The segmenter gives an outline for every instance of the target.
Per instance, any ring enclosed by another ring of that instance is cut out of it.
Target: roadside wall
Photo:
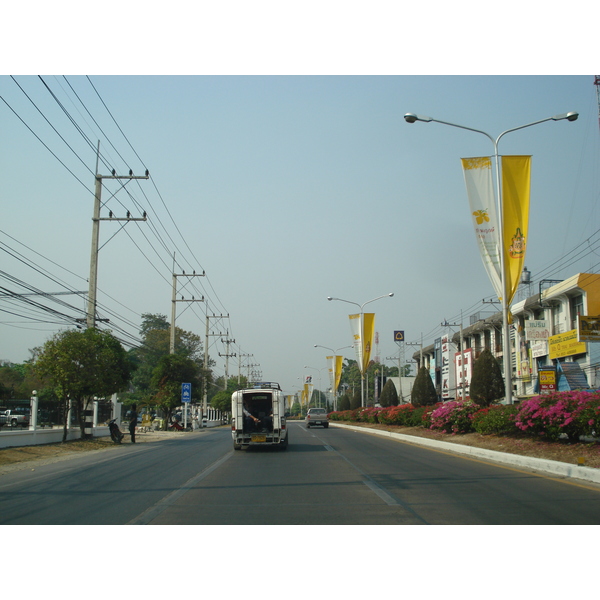
[[[32,430],[27,429],[3,430],[0,434],[0,448],[27,446],[62,442],[63,436],[63,427],[58,428],[48,428]],[[99,426],[92,429],[94,437],[103,437],[111,435],[107,426]],[[78,427],[68,429],[67,438],[68,441],[79,439],[81,436],[81,429]]]

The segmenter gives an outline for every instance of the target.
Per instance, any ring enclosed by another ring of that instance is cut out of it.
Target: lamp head
[[[404,116],[405,121],[408,123],[413,123],[417,121],[429,122],[433,120],[431,117],[423,116],[418,115],[413,113],[406,113]]]
[[[572,111],[567,113],[561,114],[550,118],[555,121],[567,119],[569,121],[576,121],[578,118],[579,114],[576,112]]]
[[[334,299],[331,297],[327,297],[327,299],[328,301],[332,301]]]
[[[394,293],[389,293],[388,295],[389,297],[393,297],[394,295]]]

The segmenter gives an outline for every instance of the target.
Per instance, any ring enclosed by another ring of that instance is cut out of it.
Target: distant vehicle
[[[237,391],[232,394],[231,404],[232,408],[232,436],[234,449],[238,450],[252,446],[276,446],[285,451],[288,445],[288,433],[285,414],[285,399],[278,383],[270,382],[254,383],[252,388]],[[251,417],[244,415],[244,407],[250,413]]]
[[[328,412],[323,408],[309,408],[308,412],[306,416],[305,421],[308,430],[311,426],[322,426],[327,429],[329,425]]]
[[[4,425],[5,424],[14,427],[20,426],[25,427],[29,426],[31,409],[26,407],[16,407],[16,408],[5,410],[3,415],[0,413],[0,424]]]

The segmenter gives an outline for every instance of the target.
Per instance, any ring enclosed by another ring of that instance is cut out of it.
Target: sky
[[[149,214],[147,222],[101,222],[98,279],[100,314],[127,344],[136,344],[142,313],[159,313],[171,318],[173,254],[177,273],[205,272],[205,277],[177,278],[178,297],[206,300],[194,303],[177,303],[176,325],[205,337],[205,311],[209,317],[209,350],[217,374],[224,373],[226,348],[221,339],[233,339],[228,353],[247,354],[241,365],[253,364],[263,380],[280,382],[285,391],[293,394],[308,374],[322,390],[328,385],[327,354],[352,344],[348,315],[370,300],[393,293],[364,307],[365,312],[375,312],[381,360],[398,355],[392,332],[404,330],[406,342],[429,344],[447,330],[439,324],[466,322],[471,314],[498,310],[490,284],[480,258],[472,228],[460,158],[489,155],[494,149],[485,136],[435,123],[405,123],[403,114],[413,112],[483,130],[497,137],[502,131],[564,112],[578,111],[579,120],[543,123],[506,136],[500,143],[501,154],[532,154],[531,222],[526,262],[535,286],[540,279],[561,279],[580,271],[595,271],[600,258],[592,246],[586,246],[576,264],[559,259],[600,229],[598,205],[599,112],[593,76],[1,76],[3,139],[0,149],[3,208],[0,234],[4,288],[21,294],[29,291],[6,275],[46,292],[87,291],[90,266],[94,178],[98,139],[101,156],[98,172],[143,175],[147,168],[151,178],[126,185],[104,179],[102,217]],[[67,325],[62,320],[25,309],[23,302],[2,298],[0,302],[0,359],[20,362],[28,358],[30,350]],[[68,308],[28,295],[70,316],[83,317],[84,300],[76,295],[55,296]],[[230,358],[229,374],[237,374],[239,357]],[[419,347],[405,346],[406,359]],[[352,348],[340,352],[354,359]]]
[[[350,346],[349,304],[327,300],[328,295],[360,304],[393,292],[365,307],[375,312],[381,358],[396,356],[393,330],[404,330],[407,342],[430,344],[445,331],[440,322],[456,323],[474,313],[493,310],[493,291],[478,255],[459,158],[492,154],[491,142],[479,134],[434,123],[406,124],[402,115],[412,112],[486,131],[495,137],[507,129],[573,110],[581,114],[576,122],[548,122],[505,136],[499,152],[533,155],[531,217],[526,265],[532,274],[533,292],[540,279],[560,279],[581,271],[597,271],[599,128],[595,81],[597,42],[589,27],[599,10],[586,2],[570,2],[568,16],[535,3],[508,2],[499,7],[464,2],[418,8],[377,0],[364,5],[333,0],[296,3],[269,2],[171,3],[159,7],[108,0],[101,8],[68,2],[25,3],[3,8],[4,31],[0,42],[0,287],[14,293],[88,291],[96,147],[100,140],[100,175],[150,172],[151,179],[133,182],[123,190],[104,179],[102,216],[149,213],[147,222],[100,222],[99,312],[128,344],[136,343],[142,313],[171,313],[173,253],[178,269],[207,273],[179,292],[207,302],[177,305],[177,325],[204,336],[206,314],[229,314],[227,320],[209,319],[214,333],[226,332],[235,342],[229,351],[251,355],[264,380],[279,381],[288,394],[297,390],[308,373],[325,388],[328,350]],[[0,360],[25,361],[36,348],[68,324],[0,296]],[[83,317],[83,298],[70,294],[55,297],[67,306],[28,296],[74,318]],[[342,554],[353,532],[328,530],[330,556]],[[225,347],[216,334],[209,343],[217,374],[223,374]],[[396,564],[397,558],[379,553],[378,564]],[[443,556],[443,539],[434,534],[435,545]],[[230,374],[237,371],[237,357],[230,360]]]

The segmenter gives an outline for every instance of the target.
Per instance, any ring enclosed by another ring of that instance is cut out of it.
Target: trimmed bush
[[[389,378],[382,390],[380,399],[380,403],[382,407],[388,407],[397,406],[399,401],[398,396],[394,382]]]
[[[437,394],[429,372],[426,367],[421,367],[418,372],[414,382],[413,388],[411,392],[411,403],[417,407],[435,405],[438,401]]]
[[[503,398],[505,394],[505,388],[501,370],[497,360],[492,354],[490,350],[486,348],[482,352],[474,364],[469,394],[472,401],[482,406],[489,406],[494,402]]]
[[[496,405],[480,409],[471,416],[473,429],[478,433],[485,435],[498,434],[513,434],[520,431],[515,424],[515,419],[518,409],[518,405]]]

